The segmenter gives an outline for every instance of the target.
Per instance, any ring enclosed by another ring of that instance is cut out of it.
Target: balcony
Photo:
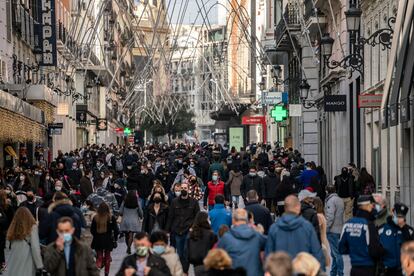
[[[300,10],[296,4],[292,3],[288,3],[285,7],[285,11],[282,18],[279,22],[275,28],[275,34],[274,32],[275,41],[278,46],[276,50],[279,51],[291,51],[292,47],[290,39],[288,32],[289,32],[291,36],[296,34],[300,34],[301,30],[301,26],[299,20]]]
[[[304,18],[306,26],[309,31],[311,37],[319,38],[320,36],[320,32],[322,32],[326,26],[327,24],[327,19],[326,17],[316,5],[314,1],[315,0],[305,0],[305,11]]]

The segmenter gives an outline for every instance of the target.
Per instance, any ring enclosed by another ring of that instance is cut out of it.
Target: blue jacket
[[[233,263],[233,268],[241,267],[246,270],[248,276],[264,275],[260,256],[260,252],[264,249],[266,241],[266,237],[256,231],[246,224],[243,225],[235,226],[230,229],[230,231],[223,235],[218,244],[218,247],[223,249],[231,256]]]
[[[311,186],[313,176],[319,178],[319,175],[317,171],[315,170],[309,170],[305,169],[302,173],[300,179],[301,182],[303,186],[303,190],[304,189],[310,186]]]
[[[371,217],[371,214],[362,210],[358,210],[356,216],[351,219],[344,225],[339,244],[339,252],[342,254],[349,254],[352,266],[360,266],[373,267],[378,259],[384,254],[384,250],[379,242],[378,233]]]
[[[321,267],[324,267],[325,260],[319,240],[312,224],[301,216],[299,216],[292,214],[285,214],[270,227],[266,247],[266,255],[278,251],[284,251],[294,258],[299,252],[306,252],[312,255],[321,263]]]
[[[401,228],[392,221],[392,217],[387,217],[387,223],[382,226],[379,230],[379,238],[381,244],[385,250],[385,256],[382,258],[384,266],[387,268],[392,268],[401,267],[400,259],[400,255],[401,245],[407,240],[411,240],[413,235],[413,229],[407,225],[407,226]]]
[[[230,227],[232,223],[232,219],[231,212],[227,210],[224,206],[224,204],[215,204],[213,210],[209,211],[209,215],[211,223],[211,226],[215,234],[217,234],[220,227],[224,224],[229,226]]]

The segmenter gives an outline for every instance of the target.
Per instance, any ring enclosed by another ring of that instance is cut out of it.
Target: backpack
[[[122,159],[116,159],[115,163],[115,167],[116,171],[123,171],[123,166]]]

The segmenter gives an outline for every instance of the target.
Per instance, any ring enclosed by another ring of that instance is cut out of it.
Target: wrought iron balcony
[[[289,40],[288,31],[292,36],[292,33],[299,33],[301,30],[301,26],[299,21],[300,11],[299,7],[294,3],[289,3],[285,6],[285,10],[282,18],[276,26],[274,33],[275,41],[278,46],[276,50],[281,51],[287,50],[291,48]]]

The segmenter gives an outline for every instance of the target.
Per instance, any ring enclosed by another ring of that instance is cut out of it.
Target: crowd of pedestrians
[[[110,275],[113,250],[123,241],[126,245],[125,257],[116,275],[123,276],[203,275],[252,276],[326,275],[337,276],[345,275],[343,255],[349,255],[351,264],[350,275],[414,275],[414,231],[407,223],[408,206],[398,202],[391,207],[381,193],[377,193],[373,177],[364,168],[358,169],[353,163],[346,166],[331,182],[326,176],[323,168],[308,160],[304,160],[297,150],[254,144],[239,150],[206,143],[189,145],[177,143],[173,145],[161,144],[144,146],[90,145],[64,154],[60,152],[50,165],[39,152],[31,164],[26,157],[19,165],[0,170],[0,257],[1,273],[7,275],[50,275],[65,276]]]

